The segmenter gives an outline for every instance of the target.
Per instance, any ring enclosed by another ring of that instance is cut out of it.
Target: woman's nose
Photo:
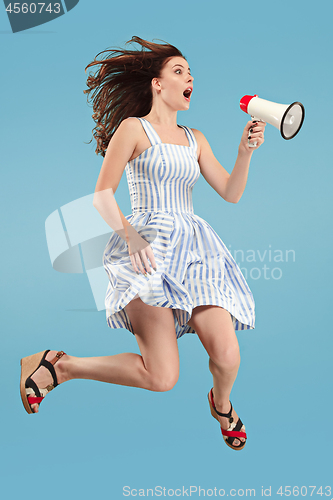
[[[192,75],[189,75],[188,81],[191,82],[193,82],[194,78]]]

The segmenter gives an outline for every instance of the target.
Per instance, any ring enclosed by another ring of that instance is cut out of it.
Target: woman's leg
[[[142,388],[154,391],[168,391],[176,384],[179,374],[179,359],[178,348],[175,330],[173,313],[171,309],[149,306],[138,298],[131,301],[126,307],[126,311],[131,321],[140,350],[141,356],[135,353],[123,353],[110,356],[83,358],[65,355],[54,365],[59,384],[72,379],[88,379],[129,386]],[[44,388],[53,381],[50,373],[45,367],[41,366],[31,378],[35,381],[39,388]],[[57,351],[50,351],[45,359],[50,360],[55,356]],[[33,411],[37,412],[39,404],[32,405]]]
[[[238,341],[233,327],[231,317],[228,311],[220,307],[208,305],[194,308],[191,319],[188,324],[194,328],[209,356],[209,368],[213,376],[214,396],[214,400],[216,408],[219,412],[228,413],[230,409],[230,395],[233,384],[236,378],[240,362],[240,357]],[[218,416],[222,428],[226,430],[230,425],[227,418]],[[236,422],[239,419],[234,409],[233,416]],[[233,443],[235,446],[239,446],[239,440],[236,438]],[[240,441],[246,441],[243,437]]]

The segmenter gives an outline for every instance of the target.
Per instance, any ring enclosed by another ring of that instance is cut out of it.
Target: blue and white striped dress
[[[104,253],[103,263],[109,278],[109,283],[105,300],[108,327],[113,328],[125,328],[134,333],[125,306],[136,296],[149,305],[173,309],[177,339],[186,333],[196,333],[187,323],[194,308],[200,305],[217,305],[230,312],[235,330],[254,328],[254,302],[252,294],[239,268],[224,244],[216,233],[206,221],[194,214],[192,203],[192,190],[200,175],[200,169],[197,159],[197,144],[193,132],[187,127],[183,126],[189,142],[189,146],[162,143],[149,121],[139,117],[139,119],[152,145],[136,158],[128,162],[125,169],[131,198],[132,214],[126,217],[129,222],[150,245],[153,251],[157,267],[157,271],[147,277],[135,273],[129,257],[127,243],[114,232],[111,236]]]

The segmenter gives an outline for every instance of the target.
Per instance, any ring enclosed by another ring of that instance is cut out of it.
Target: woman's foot
[[[39,389],[50,388],[48,392],[53,389],[53,378],[51,372],[44,366],[40,366],[33,374],[30,378],[34,381]],[[60,357],[54,364],[53,366],[56,374],[58,385],[65,381],[63,377],[61,368],[63,363],[63,361]],[[48,351],[45,360],[51,362],[56,356],[58,351]],[[34,413],[38,413],[39,409],[39,403],[31,404],[31,407]]]
[[[63,368],[64,362],[67,355],[62,351],[46,351],[21,359],[21,397],[25,408],[28,413],[37,413],[41,402],[44,397],[59,384],[65,381],[64,369]]]
[[[232,420],[231,423],[228,417],[223,417],[217,414],[215,410],[212,414],[219,422],[221,427],[225,431],[229,429],[233,431],[239,421],[239,417],[229,401],[227,403],[221,404],[217,403],[214,397],[213,389],[208,393],[208,398],[212,408],[220,413],[228,414],[232,408],[231,416]],[[245,446],[246,438],[244,437],[234,437],[234,439],[230,438],[224,435],[223,437],[227,444],[232,445],[231,447],[236,448],[242,448]],[[245,433],[245,427],[243,424],[239,430],[240,431]],[[232,443],[228,442],[228,440],[232,440]]]

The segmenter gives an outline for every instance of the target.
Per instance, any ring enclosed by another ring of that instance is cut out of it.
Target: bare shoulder
[[[127,164],[136,148],[140,138],[140,127],[142,128],[139,120],[134,117],[130,117],[123,120],[117,128],[108,145],[99,176],[96,187],[96,191],[101,191],[111,187],[115,193],[124,170]]]
[[[192,128],[191,127],[192,132],[193,132],[196,139],[198,143],[199,144],[201,144],[205,139],[206,141],[204,134],[200,131],[196,129]]]
[[[119,125],[114,133],[109,145],[108,149],[115,150],[113,149],[125,148],[130,157],[134,150],[135,150],[136,146],[140,139],[142,132],[142,127],[140,121],[134,117],[130,117],[123,120]]]
[[[140,133],[142,128],[140,121],[136,118],[134,117],[130,117],[125,119],[120,123],[120,124],[117,129],[118,132],[118,130],[123,133]]]
[[[191,129],[194,135],[198,145],[198,149],[197,154],[199,159],[203,150],[203,149],[207,148],[208,142],[206,138],[202,132],[196,129],[192,128]]]

